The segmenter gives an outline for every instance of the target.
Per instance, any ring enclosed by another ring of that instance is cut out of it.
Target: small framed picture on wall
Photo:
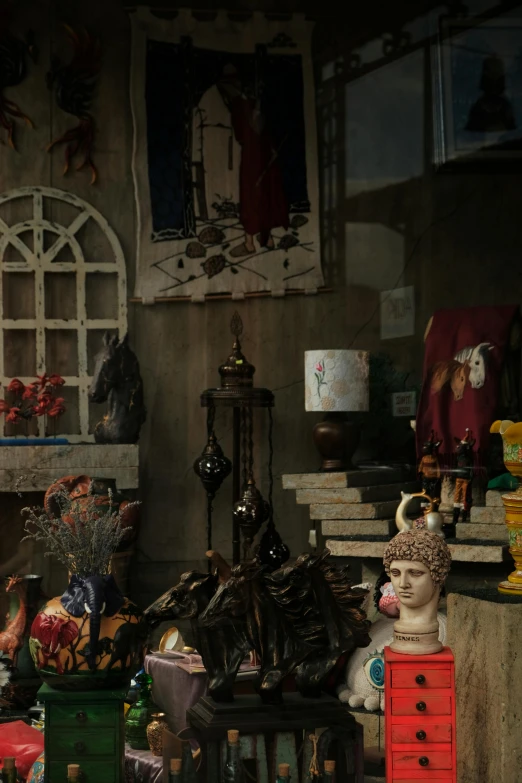
[[[440,168],[464,169],[520,170],[515,164],[522,164],[522,19],[504,17],[479,22],[469,19],[445,19],[441,20],[439,42],[433,49],[434,164]]]

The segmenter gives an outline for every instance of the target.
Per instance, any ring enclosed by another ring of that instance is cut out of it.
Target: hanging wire
[[[215,413],[215,406],[212,402],[207,409],[207,435],[209,439],[212,433],[213,434],[214,429]]]
[[[241,409],[241,432],[242,444],[241,448],[242,474],[242,490],[244,491],[246,488],[248,480],[248,455],[247,446],[248,442],[247,438],[248,434],[247,429],[247,408],[243,407]]]
[[[268,471],[269,481],[268,502],[270,510],[269,524],[273,524],[273,452],[274,454],[273,445],[273,415],[272,410],[269,406],[268,411],[269,417],[268,440],[269,452]]]
[[[253,441],[253,411],[250,405],[247,410],[248,426],[248,461],[249,479],[253,480],[254,476],[253,471],[254,464]]]

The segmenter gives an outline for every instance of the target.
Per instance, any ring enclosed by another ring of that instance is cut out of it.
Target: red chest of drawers
[[[456,723],[454,661],[452,651],[446,646],[439,654],[416,656],[393,653],[387,646],[384,651],[385,663],[385,727],[386,783],[415,783],[422,781],[433,783],[456,783]]]

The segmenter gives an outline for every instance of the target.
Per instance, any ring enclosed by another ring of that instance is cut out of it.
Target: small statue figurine
[[[471,485],[473,474],[473,450],[476,440],[471,437],[472,433],[469,429],[466,429],[466,435],[462,440],[455,438],[456,445],[457,467],[455,473],[456,478],[454,495],[453,526],[459,521],[460,513],[462,509],[462,522],[467,522],[471,505]]]
[[[422,488],[425,494],[433,499],[441,497],[441,472],[438,457],[438,450],[442,441],[436,441],[434,430],[431,430],[430,440],[424,442],[422,451],[423,455],[418,466],[418,474],[422,484]]]
[[[443,645],[438,638],[440,633],[437,611],[441,590],[451,567],[451,556],[448,546],[442,538],[425,529],[418,529],[397,534],[385,548],[383,560],[385,571],[390,577],[393,588],[400,603],[400,619],[394,623],[394,639],[390,647],[394,652],[413,655],[433,654],[441,651]]]

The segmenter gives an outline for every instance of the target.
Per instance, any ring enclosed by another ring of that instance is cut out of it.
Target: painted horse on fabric
[[[103,339],[103,346],[96,358],[94,374],[89,393],[89,401],[96,403],[108,402],[108,412],[96,426],[94,432],[95,442],[103,444],[133,444],[138,441],[140,430],[146,418],[146,411],[144,403],[143,386],[138,359],[128,344],[128,334],[119,341],[116,335],[112,337],[106,332]]]

